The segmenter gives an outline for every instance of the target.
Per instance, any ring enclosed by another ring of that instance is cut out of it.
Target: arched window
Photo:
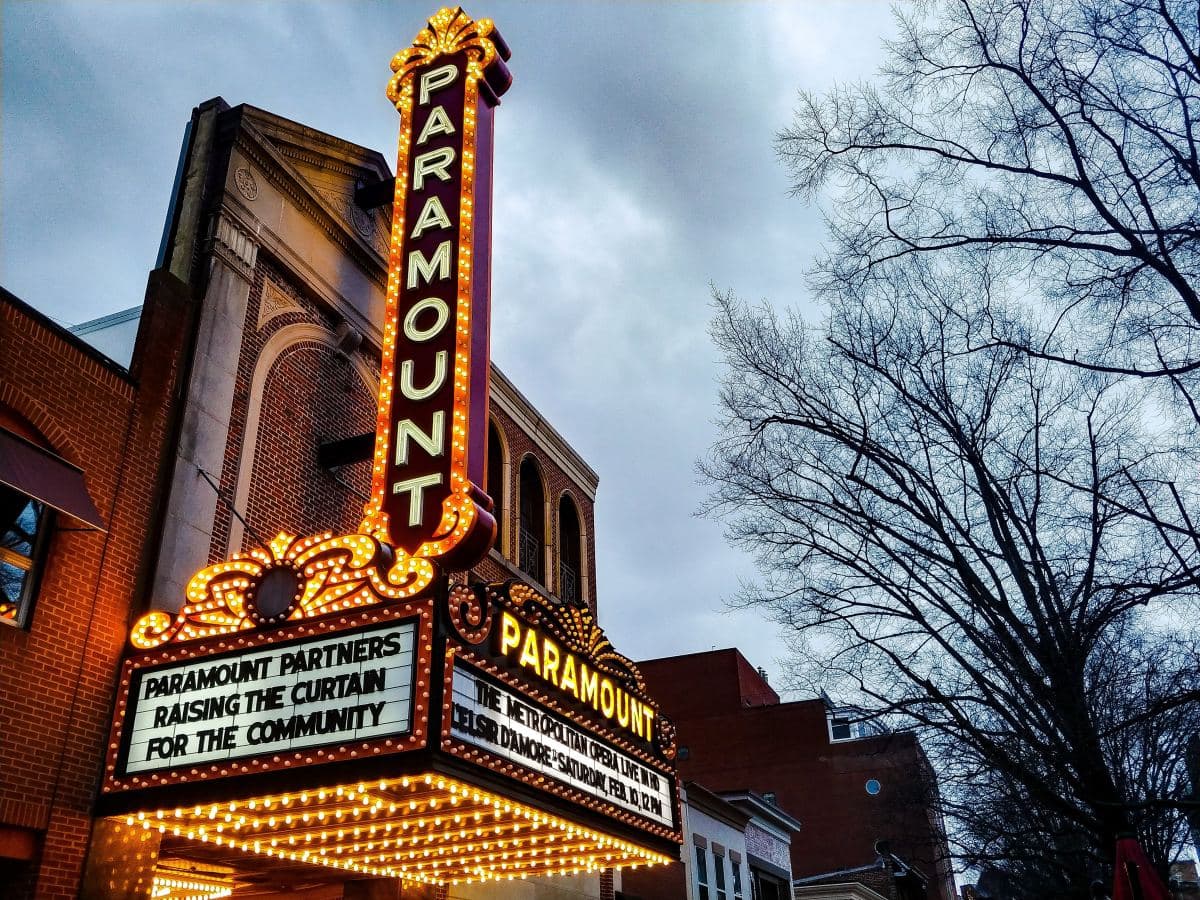
[[[504,475],[506,464],[503,445],[499,432],[494,423],[489,423],[488,432],[486,485],[485,489],[494,503],[493,515],[497,523],[497,534],[495,546],[500,554],[505,555],[506,543],[506,529],[504,499]]]
[[[558,512],[559,530],[559,564],[558,595],[565,602],[576,604],[582,603],[581,534],[579,515],[574,502],[569,495],[563,494],[560,499]]]
[[[519,473],[520,483],[518,553],[518,566],[537,581],[544,581],[543,566],[545,531],[545,496],[541,475],[532,456],[527,456],[522,461]]]

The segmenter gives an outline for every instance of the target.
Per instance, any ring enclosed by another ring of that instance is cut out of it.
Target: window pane
[[[518,565],[535,580],[543,581],[542,565],[545,528],[544,493],[541,476],[536,465],[530,457],[525,457],[519,469],[520,486],[519,493],[520,503],[518,545]]]
[[[731,862],[731,868],[732,872],[734,896],[740,900],[743,894],[741,875],[741,864],[737,863]]]
[[[0,547],[27,558],[32,556],[38,518],[42,505],[25,496],[9,490],[3,502],[3,523],[5,530],[0,542]]]
[[[726,894],[726,886],[724,866],[724,859],[720,856],[714,856],[714,868],[717,896],[718,900],[725,900]]]
[[[24,587],[28,574],[26,570],[5,562],[0,564],[0,618],[12,622],[17,622]]]
[[[38,542],[38,531],[47,519],[45,505],[4,486],[0,491],[0,591],[0,621],[21,625],[26,617],[26,608],[30,602],[34,584],[33,571]]]

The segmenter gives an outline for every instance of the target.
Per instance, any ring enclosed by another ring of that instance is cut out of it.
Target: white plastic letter
[[[431,93],[449,85],[455,81],[458,73],[457,67],[451,63],[423,73],[420,79],[419,103],[423,106],[429,103]]]
[[[447,367],[447,352],[443,350],[437,352],[435,356],[435,372],[433,378],[426,387],[418,389],[413,386],[413,374],[414,364],[412,359],[404,361],[401,366],[400,385],[401,392],[407,399],[417,401],[426,399],[431,396],[441,387],[445,380]]]
[[[414,304],[405,315],[402,326],[405,337],[414,342],[422,343],[436,336],[442,330],[449,318],[449,310],[447,304],[438,297],[428,297]],[[416,320],[421,313],[429,309],[434,310],[436,315],[435,321],[430,327],[422,329],[417,326]]]
[[[411,419],[400,420],[397,425],[395,442],[396,446],[395,459],[396,465],[406,465],[408,461],[408,439],[411,438],[432,457],[442,456],[444,449],[444,411],[438,410],[433,413],[431,431],[427,434],[419,429]]]
[[[426,229],[435,227],[442,228],[451,228],[451,223],[442,205],[436,195],[429,197],[411,234],[412,239],[419,238]]]
[[[454,134],[456,130],[443,106],[435,107],[424,125],[416,142],[417,146],[423,145],[430,138],[442,134]]]
[[[422,496],[424,488],[436,486],[441,483],[443,476],[439,473],[422,476],[394,483],[392,487],[392,494],[410,493],[410,510],[408,522],[409,526],[419,526],[422,522]]]
[[[418,249],[410,252],[408,257],[407,288],[411,289],[419,286],[421,278],[426,284],[435,280],[448,280],[450,273],[451,251],[451,241],[447,240],[440,244],[432,257],[428,258]]]
[[[413,191],[421,191],[424,186],[425,177],[431,174],[436,175],[440,181],[449,181],[451,177],[449,172],[449,168],[456,158],[456,150],[452,147],[444,147],[428,151],[415,157],[413,172]]]

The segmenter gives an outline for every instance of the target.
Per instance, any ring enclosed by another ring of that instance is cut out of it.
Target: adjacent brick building
[[[945,835],[932,803],[937,788],[928,762],[915,736],[868,728],[842,716],[823,699],[784,703],[763,677],[737,650],[731,649],[639,662],[649,688],[679,728],[681,778],[697,781],[717,793],[746,789],[775,800],[784,810],[793,811],[804,824],[791,841],[791,869],[795,885],[860,882],[888,897],[904,899],[950,900],[953,892]]]
[[[167,273],[156,272],[150,278],[136,349],[126,370],[5,291],[0,292],[0,501],[4,534],[0,552],[3,581],[0,626],[0,895],[67,898],[77,896],[91,825],[91,807],[110,721],[115,675],[132,616],[139,612],[146,569],[146,535],[152,532],[162,452],[168,438],[182,339],[193,308],[185,287]]]

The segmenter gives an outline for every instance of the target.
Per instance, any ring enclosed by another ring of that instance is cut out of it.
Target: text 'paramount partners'
[[[307,641],[272,650],[254,652],[216,662],[182,665],[143,674],[133,710],[134,722],[126,768],[130,772],[308,746],[402,731],[409,725],[414,625],[389,626],[342,637]]]

